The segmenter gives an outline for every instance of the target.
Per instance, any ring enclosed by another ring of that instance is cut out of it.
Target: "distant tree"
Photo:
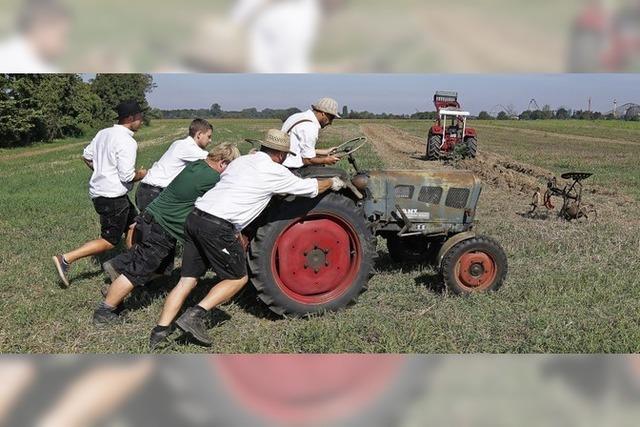
[[[547,120],[552,119],[554,118],[554,114],[550,106],[551,105],[545,104],[540,112],[540,119]]]
[[[98,95],[102,101],[103,107],[100,115],[100,119],[104,125],[111,123],[115,120],[116,116],[115,110],[119,103],[128,100],[133,100],[137,101],[145,112],[150,108],[145,96],[156,87],[150,74],[97,74],[95,78],[91,81],[91,87],[94,93]],[[144,121],[148,123],[148,116]]]
[[[347,117],[348,115],[348,109],[347,105],[344,105],[342,109],[342,117]]]
[[[485,111],[481,111],[478,116],[478,119],[481,120],[490,120],[494,118],[489,114],[489,113]]]
[[[555,114],[556,119],[564,120],[570,118],[570,112],[566,109],[564,107],[560,107],[556,112],[556,116]]]
[[[210,110],[210,116],[214,118],[216,118],[221,117],[223,112],[221,106],[217,103],[215,103],[211,105]]]
[[[500,111],[497,115],[497,119],[500,120],[508,120],[509,118],[509,117],[505,111]]]
[[[531,120],[531,111],[529,110],[525,110],[518,116],[520,120]]]

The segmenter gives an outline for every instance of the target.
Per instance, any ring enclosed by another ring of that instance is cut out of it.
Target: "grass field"
[[[368,289],[353,306],[344,311],[306,319],[285,319],[274,316],[247,291],[214,314],[213,346],[210,350],[174,341],[165,351],[238,353],[253,352],[639,352],[640,348],[640,222],[637,217],[640,179],[640,142],[633,138],[640,126],[609,129],[610,122],[569,122],[565,128],[542,122],[477,122],[481,154],[477,160],[452,166],[476,169],[486,181],[478,212],[478,230],[499,239],[508,254],[510,267],[509,279],[498,293],[462,298],[432,290],[439,279],[432,268],[391,263],[382,240],[379,244],[380,257]],[[85,259],[72,266],[70,288],[60,289],[50,257],[98,236],[99,224],[87,193],[89,171],[79,159],[86,140],[69,140],[27,148],[0,151],[0,305],[0,351],[5,352],[146,352],[147,337],[159,314],[169,280],[130,298],[128,323],[108,329],[95,329],[90,320],[105,279],[97,260]],[[428,168],[431,164],[421,159],[428,122],[421,121],[342,121],[323,132],[321,140],[325,146],[364,132],[372,143],[357,155],[364,167]],[[537,220],[522,218],[530,199],[529,189],[543,173],[556,173],[576,168],[597,172],[585,185],[594,190],[584,197],[598,206],[599,222],[568,223],[552,218]],[[188,120],[157,121],[137,134],[140,144],[138,164],[149,167],[175,139],[185,134]],[[215,141],[238,141],[243,152],[249,149],[243,138],[255,138],[278,121],[216,120]],[[198,290],[202,295],[214,282],[209,275]],[[616,135],[608,142],[602,141],[609,132]]]

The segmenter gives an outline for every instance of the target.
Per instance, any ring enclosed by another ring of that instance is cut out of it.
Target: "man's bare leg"
[[[224,303],[233,297],[245,286],[248,281],[248,276],[245,276],[239,279],[229,280],[224,280],[215,285],[198,305],[208,311]]]
[[[100,238],[85,243],[85,244],[78,248],[70,252],[63,254],[64,259],[69,265],[79,259],[98,254],[102,253],[114,248],[114,245],[102,238]]]
[[[52,258],[61,280],[65,286],[69,286],[69,281],[67,275],[71,263],[81,258],[102,253],[115,247],[112,244],[103,238],[99,238],[85,243],[81,247],[62,255],[54,255]]]
[[[172,290],[167,297],[157,325],[152,329],[149,344],[150,348],[153,349],[163,342],[169,336],[173,329],[171,325],[180,309],[188,296],[197,284],[198,279],[191,277],[181,277],[177,285]]]
[[[159,320],[158,325],[165,328],[171,324],[190,293],[195,288],[198,279],[191,277],[181,277],[177,285],[172,290],[167,297]]]
[[[125,275],[121,274],[110,286],[107,294],[105,298],[105,303],[112,307],[116,307],[120,305],[124,300],[133,290],[134,286]]]

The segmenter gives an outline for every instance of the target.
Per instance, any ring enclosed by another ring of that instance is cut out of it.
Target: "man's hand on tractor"
[[[330,155],[329,156],[323,157],[323,163],[328,165],[332,165],[336,163],[340,160],[340,158]]]
[[[331,188],[333,191],[338,191],[342,189],[346,186],[345,182],[340,178],[338,177],[334,177],[332,178],[331,179],[332,183]]]

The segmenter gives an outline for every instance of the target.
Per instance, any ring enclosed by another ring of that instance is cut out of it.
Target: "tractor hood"
[[[371,195],[370,203],[377,205],[377,209],[388,213],[397,209],[397,204],[410,220],[418,222],[433,222],[461,224],[472,222],[481,190],[481,181],[472,171],[441,169],[430,169],[428,170],[386,170],[370,172],[368,187]]]

